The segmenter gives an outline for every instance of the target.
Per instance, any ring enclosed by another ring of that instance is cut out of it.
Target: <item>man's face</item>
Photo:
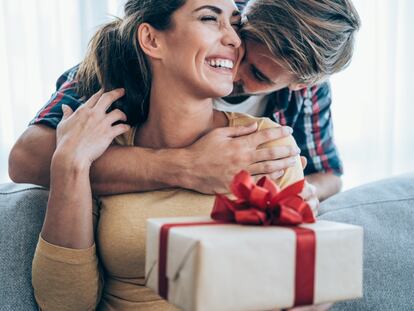
[[[267,94],[288,87],[292,89],[297,89],[300,85],[294,82],[295,78],[293,74],[289,72],[278,64],[273,57],[267,47],[262,44],[248,40],[245,43],[245,54],[240,64],[234,83],[234,89],[231,96],[245,95],[250,94]]]

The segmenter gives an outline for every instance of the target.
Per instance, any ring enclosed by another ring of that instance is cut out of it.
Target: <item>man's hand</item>
[[[318,211],[320,206],[320,202],[317,196],[317,192],[315,186],[305,181],[304,187],[300,195],[306,202],[311,208],[313,213],[315,217],[318,215]]]
[[[292,130],[288,127],[284,127],[272,128],[257,132],[257,123],[254,123],[249,126],[231,127],[215,129],[188,148],[187,167],[180,178],[180,186],[182,187],[196,190],[200,192],[209,194],[214,193],[226,192],[235,174],[244,169],[246,170],[257,179],[266,175],[275,180],[282,176],[285,169],[294,165],[294,158],[301,151],[297,148],[289,146],[281,146],[272,148],[256,149],[262,144],[285,137],[291,134]]]
[[[318,215],[318,211],[319,209],[320,203],[319,199],[317,195],[317,187],[311,184],[306,180],[305,181],[304,187],[300,195],[306,202],[311,208],[315,217]],[[305,157],[301,156],[301,160],[303,169],[305,169],[306,165],[307,165],[307,161]]]

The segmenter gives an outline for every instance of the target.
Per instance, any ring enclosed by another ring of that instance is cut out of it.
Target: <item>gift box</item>
[[[214,220],[209,217],[182,217],[176,218],[149,219],[147,223],[146,264],[146,285],[173,304],[185,311],[235,311],[270,310],[302,305],[309,305],[357,298],[362,296],[362,255],[363,231],[361,227],[328,221],[324,221],[296,226],[250,226],[226,223]]]
[[[302,198],[300,194],[305,184],[304,180],[293,183],[282,190],[271,180],[265,177],[254,183],[252,178],[247,172],[243,171],[235,176],[230,188],[233,194],[233,199],[218,193],[210,217],[200,218],[178,218],[148,219],[147,224],[146,265],[146,285],[154,290],[162,297],[185,311],[261,311],[338,301],[362,297],[362,257],[363,229],[357,226],[327,221],[316,221],[311,208]]]

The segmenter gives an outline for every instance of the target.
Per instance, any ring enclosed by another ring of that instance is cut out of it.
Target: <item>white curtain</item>
[[[414,70],[414,18],[414,0],[353,0],[362,18],[363,25],[358,37],[354,60],[348,69],[332,78],[333,94],[333,112],[336,140],[345,165],[345,188],[380,178],[400,173],[414,171],[414,162],[411,158],[414,153],[414,132],[411,126],[414,107],[411,103],[410,91],[414,91],[413,79],[409,76]],[[0,182],[7,182],[7,157],[12,144],[24,130],[31,119],[53,92],[56,80],[63,71],[78,63],[84,54],[88,40],[95,29],[112,15],[121,15],[123,0],[0,0]]]
[[[346,188],[388,176],[409,172],[414,172],[414,119],[414,108],[412,96],[414,89],[414,81],[412,77],[414,70],[414,0],[353,0],[362,20],[362,27],[359,33],[353,61],[348,69],[332,78],[333,92],[333,110],[336,138],[345,166],[345,172],[344,179]]]
[[[55,88],[55,83],[60,74],[80,61],[86,50],[87,44],[91,36],[99,25],[103,23],[113,15],[121,15],[123,1],[116,0],[0,0],[0,127],[0,183],[8,181],[7,166],[7,160],[8,154],[14,142],[37,112],[48,99]]]

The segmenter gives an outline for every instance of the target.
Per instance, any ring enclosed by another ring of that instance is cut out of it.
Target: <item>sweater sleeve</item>
[[[276,180],[275,181],[282,189],[304,178],[303,168],[301,162],[299,155],[295,157],[295,165],[286,169],[283,176]],[[259,149],[272,147],[279,146],[296,146],[296,143],[293,137],[291,135],[284,138],[276,140],[263,144],[258,147]],[[262,118],[259,123],[258,130],[260,131],[269,128],[275,127],[279,127],[280,125],[274,122],[268,118]]]
[[[95,310],[99,302],[103,286],[103,275],[96,252],[96,248],[95,244],[86,249],[74,249],[66,248],[51,244],[46,241],[39,235],[39,238],[34,257],[32,267],[32,282],[35,297],[40,309],[45,311],[52,310],[77,310],[81,311],[86,310]],[[96,227],[97,217],[97,206],[94,202],[94,227]]]

